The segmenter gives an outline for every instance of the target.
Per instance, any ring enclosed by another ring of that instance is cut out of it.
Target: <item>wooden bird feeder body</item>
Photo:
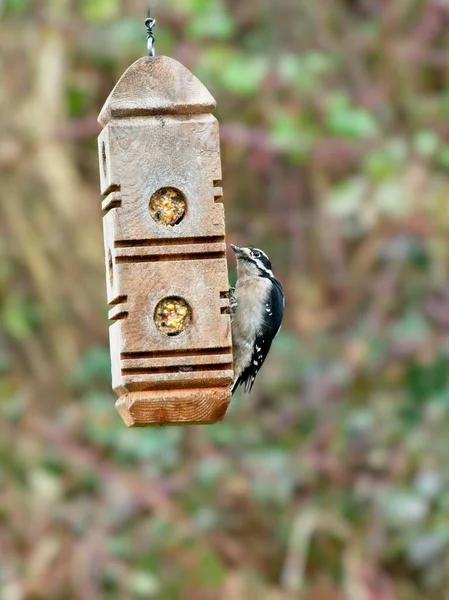
[[[128,426],[180,423],[215,423],[224,416],[231,397],[229,385],[233,378],[225,236],[224,208],[222,203],[221,170],[218,123],[211,113],[216,103],[203,84],[184,67],[170,57],[141,58],[126,71],[107,100],[98,120],[104,128],[99,137],[100,180],[104,214],[103,218],[109,311],[113,387],[118,396],[117,409]]]

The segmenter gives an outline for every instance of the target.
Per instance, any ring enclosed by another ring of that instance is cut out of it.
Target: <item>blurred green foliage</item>
[[[0,299],[0,599],[9,600],[85,598],[99,600],[154,598],[162,600],[256,599],[279,600],[444,600],[449,584],[448,472],[449,372],[448,202],[449,186],[448,6],[444,2],[345,0],[331,2],[176,0],[152,3],[158,53],[175,56],[202,79],[218,100],[229,241],[264,247],[287,292],[287,318],[250,397],[236,396],[224,422],[210,427],[126,430],[114,409],[108,348],[96,148],[96,117],[109,91],[129,64],[145,52],[144,6],[132,0],[35,0],[0,0],[3,85],[0,90],[0,168],[2,177]]]

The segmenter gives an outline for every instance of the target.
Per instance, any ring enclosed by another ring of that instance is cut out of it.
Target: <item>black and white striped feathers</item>
[[[233,393],[240,384],[244,387],[244,392],[249,392],[253,385],[257,374],[265,360],[272,343],[280,328],[282,321],[284,309],[284,296],[281,284],[274,276],[269,258],[263,251],[255,248],[240,248],[232,246],[237,258],[237,281],[233,297],[234,310],[231,316],[233,345],[234,367],[234,381],[231,387]]]

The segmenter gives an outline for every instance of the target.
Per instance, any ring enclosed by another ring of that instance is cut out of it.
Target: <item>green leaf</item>
[[[138,19],[125,18],[116,21],[111,26],[111,37],[114,45],[118,52],[129,54],[145,48],[146,40],[146,36],[145,29],[142,25],[142,21]]]
[[[332,113],[328,116],[327,123],[327,127],[332,134],[347,138],[360,138],[373,137],[378,134],[378,127],[375,119],[367,110],[348,107]]]
[[[355,139],[371,137],[376,137],[379,133],[379,127],[374,115],[365,109],[356,107],[350,104],[349,99],[345,93],[336,92],[331,98],[328,104],[328,112],[326,120],[326,126],[330,133],[346,138]]]
[[[225,447],[232,447],[241,443],[241,439],[243,435],[242,430],[233,423],[229,421],[223,421],[217,426],[206,428],[205,434],[215,445]]]
[[[434,468],[422,468],[417,474],[414,480],[414,486],[417,492],[422,496],[430,500],[436,499],[440,494],[444,492],[445,482],[443,474]]]
[[[109,383],[111,376],[111,367],[109,350],[103,346],[94,346],[87,351],[81,358],[74,370],[71,377],[71,382],[74,386],[82,389],[87,387],[93,383]]]
[[[356,176],[342,182],[334,188],[329,200],[329,210],[335,217],[344,218],[350,217],[358,214],[362,207],[368,190],[368,183],[365,178]]]
[[[88,91],[74,86],[69,86],[66,92],[66,103],[67,109],[69,116],[73,117],[77,117],[87,113],[91,100],[90,95]]]
[[[380,498],[380,507],[383,514],[388,523],[393,527],[400,528],[404,528],[423,521],[427,515],[428,511],[428,502],[419,495],[408,490],[387,489],[381,491]]]
[[[207,9],[200,12],[190,21],[188,28],[188,35],[195,39],[201,40],[207,38],[224,39],[228,39],[234,34],[235,28],[235,23],[221,2],[211,2],[207,5]]]
[[[413,140],[413,144],[414,150],[424,158],[429,158],[435,155],[438,149],[440,143],[438,135],[434,131],[430,130],[423,130],[416,134]]]
[[[408,214],[411,208],[410,203],[411,200],[407,190],[400,179],[391,179],[384,182],[378,186],[373,197],[373,200],[378,207],[380,212],[394,218],[403,218]]]
[[[295,145],[299,134],[299,125],[298,118],[299,117],[284,113],[279,113],[275,118],[272,124],[271,133],[273,140],[278,147],[284,149],[289,148]]]
[[[394,171],[394,165],[384,148],[380,148],[369,153],[366,157],[364,163],[364,169],[371,178],[376,181],[382,180],[392,175]]]
[[[401,342],[416,343],[420,343],[426,340],[431,331],[428,323],[423,314],[419,310],[410,309],[406,314],[391,327],[391,333],[393,338]]]
[[[6,298],[0,311],[2,324],[5,330],[11,337],[17,340],[25,340],[29,335],[33,329],[34,314],[29,304],[25,302],[22,298],[15,296],[11,296]]]
[[[167,0],[167,4],[172,8],[176,10],[181,10],[181,11],[190,15],[194,15],[208,10],[209,6],[213,0]]]
[[[84,0],[83,7],[83,17],[90,22],[101,22],[115,19],[119,16],[120,0]]]
[[[437,155],[437,164],[441,167],[447,170],[449,170],[449,145],[446,144],[441,147]]]
[[[388,140],[387,144],[380,146],[369,152],[364,161],[363,167],[365,171],[373,181],[382,181],[389,178],[402,168],[407,157],[407,145],[404,140],[399,139]]]
[[[175,465],[179,458],[179,449],[181,437],[181,431],[175,428],[161,429],[143,429],[138,431],[121,427],[114,434],[114,444],[120,456],[127,460],[152,460],[156,466],[162,469],[168,469]]]
[[[220,77],[223,87],[229,91],[239,96],[249,97],[257,93],[262,81],[268,72],[268,64],[265,57],[261,56],[256,56],[250,57],[236,53],[231,55],[227,61],[221,65]]]
[[[18,14],[22,14],[29,10],[31,4],[31,0],[5,0],[2,2],[0,2],[0,11],[3,11]]]
[[[331,71],[333,67],[333,62],[330,57],[322,53],[312,51],[301,55],[293,54],[282,54],[279,59],[278,64],[278,68],[279,76],[289,85],[303,92],[312,92],[319,86],[321,78]]]
[[[199,562],[199,570],[198,575],[202,584],[208,587],[216,588],[220,586],[224,579],[226,572],[224,567],[215,555],[214,555],[208,547],[203,553],[200,561]]]
[[[284,449],[276,448],[266,448],[248,453],[245,461],[248,469],[252,476],[252,493],[261,502],[277,502],[284,504],[290,499],[293,489],[293,478],[289,455]]]
[[[0,349],[0,375],[4,374],[9,370],[10,366],[10,359],[8,354],[2,349]]]
[[[293,115],[281,113],[275,117],[271,126],[271,136],[275,145],[279,148],[289,153],[290,157],[298,161],[302,161],[306,159],[316,140],[316,132],[311,128],[309,124],[304,123],[300,115]]]
[[[205,486],[211,486],[216,484],[217,480],[230,470],[228,462],[222,458],[213,456],[211,456],[199,461],[196,471],[196,477],[198,482]]]
[[[442,560],[442,555],[448,544],[448,540],[446,536],[439,531],[435,531],[431,532],[427,532],[420,535],[410,543],[407,549],[407,558],[410,564],[414,567],[422,568],[426,566]]]
[[[130,582],[131,592],[140,598],[155,598],[159,595],[160,589],[160,585],[158,580],[154,574],[146,571],[137,571],[131,575]]]

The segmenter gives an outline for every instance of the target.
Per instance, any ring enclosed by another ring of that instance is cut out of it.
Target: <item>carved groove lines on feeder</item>
[[[164,57],[140,59],[126,72],[106,103],[99,119],[104,128],[99,138],[99,153],[108,294],[113,386],[119,397],[119,410],[128,425],[158,422],[210,422],[222,417],[230,398],[228,386],[233,377],[222,183],[217,120],[210,114],[215,102],[203,85],[178,63]],[[204,390],[200,395],[189,394],[188,389]],[[149,394],[155,390],[162,390],[159,397]],[[158,404],[159,415],[149,408]],[[140,407],[133,414],[131,404]]]

